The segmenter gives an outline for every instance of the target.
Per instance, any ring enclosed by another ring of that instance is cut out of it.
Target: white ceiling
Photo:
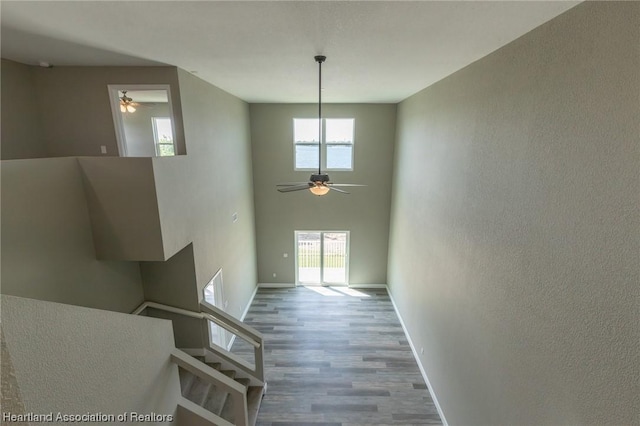
[[[2,57],[30,64],[46,61],[54,65],[147,65],[170,64],[196,73],[199,77],[249,102],[317,102],[317,65],[312,57],[317,54],[326,54],[327,60],[323,67],[323,102],[398,102],[497,49],[579,3],[575,1],[218,1],[3,1],[1,3]]]

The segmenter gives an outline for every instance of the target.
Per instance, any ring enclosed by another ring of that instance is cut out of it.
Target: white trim
[[[394,300],[391,292],[388,286],[385,286],[386,288],[393,306],[406,337],[413,353],[415,359],[422,375],[426,383],[428,390],[441,419],[443,426],[448,426],[446,419],[438,401],[432,386],[430,382],[413,343],[396,304]]]
[[[258,288],[257,284],[252,294],[250,297],[248,302],[240,318],[240,321],[244,321],[245,318],[257,293]],[[227,347],[227,350],[230,351],[236,338],[236,334],[233,334]]]
[[[293,283],[258,283],[258,287],[261,288],[292,288],[297,286]]]
[[[357,284],[349,284],[349,288],[371,289],[374,289],[383,288],[388,290],[387,284],[383,284],[365,283],[361,283]]]

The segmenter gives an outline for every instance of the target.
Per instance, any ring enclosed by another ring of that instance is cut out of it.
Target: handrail
[[[209,353],[222,360],[231,364],[236,368],[245,372],[251,377],[251,382],[260,385],[264,385],[264,339],[261,333],[252,327],[238,320],[232,316],[218,308],[202,300],[200,306],[201,312],[197,312],[171,306],[149,301],[145,301],[131,313],[136,315],[141,313],[148,308],[156,309],[192,318],[203,320],[210,321],[248,342],[253,346],[254,354],[254,365],[252,366],[241,358],[219,346],[212,344],[209,340],[209,345],[208,349]]]
[[[151,308],[173,313],[198,319],[205,319],[213,322],[250,343],[254,348],[261,348],[262,337],[259,332],[253,330],[248,326],[238,321],[234,318],[222,311],[212,309],[213,306],[205,302],[200,305],[210,312],[197,312],[149,301],[145,301],[131,313],[137,315],[146,309]],[[248,334],[227,323],[231,322],[235,325],[244,328],[249,328]],[[211,312],[224,317],[226,321],[219,319],[210,313]]]

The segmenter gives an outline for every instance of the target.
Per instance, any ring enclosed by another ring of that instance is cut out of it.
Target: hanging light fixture
[[[314,57],[315,60],[318,64],[319,69],[318,100],[318,134],[319,138],[318,145],[318,172],[311,175],[308,182],[301,182],[283,183],[277,184],[278,191],[284,193],[296,191],[300,191],[308,189],[312,194],[320,196],[325,195],[331,190],[339,193],[348,194],[350,193],[336,187],[360,187],[368,185],[354,184],[335,184],[331,182],[328,174],[322,172],[321,168],[322,164],[322,108],[322,70],[321,72],[322,63],[326,60],[325,56],[319,55]]]
[[[319,131],[318,129],[319,142],[318,151],[319,155],[318,164],[318,180],[314,182],[316,184],[308,189],[315,195],[321,196],[327,194],[331,189],[320,179],[322,176],[321,168],[322,160],[322,142],[323,138],[322,131],[322,69],[322,63],[326,60],[326,56],[319,55],[314,57],[315,60],[318,64],[319,79],[318,86],[318,123]]]
[[[123,94],[121,98],[120,99],[120,108],[121,112],[125,113],[127,112],[132,113],[136,111],[136,109],[133,105],[133,99],[129,97],[126,95],[127,91],[123,89],[122,94]]]

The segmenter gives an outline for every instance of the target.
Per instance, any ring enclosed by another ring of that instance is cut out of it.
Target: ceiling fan
[[[336,187],[348,187],[367,186],[358,184],[336,184],[330,181],[329,175],[321,172],[322,156],[321,142],[322,140],[322,117],[321,88],[322,77],[321,76],[321,69],[322,63],[326,60],[326,56],[319,55],[314,57],[315,60],[318,64],[319,69],[318,106],[318,118],[319,132],[318,151],[319,155],[318,162],[318,172],[311,175],[308,182],[281,183],[276,185],[279,192],[283,193],[304,190],[308,190],[315,195],[321,196],[326,194],[330,191],[336,191],[340,193],[348,194],[350,193]]]
[[[127,91],[128,90],[122,90],[122,96],[118,99],[120,99],[120,108],[121,112],[125,113],[127,112],[132,113],[136,111],[135,107],[139,105],[139,104],[135,102],[134,103],[132,98],[126,95]]]

